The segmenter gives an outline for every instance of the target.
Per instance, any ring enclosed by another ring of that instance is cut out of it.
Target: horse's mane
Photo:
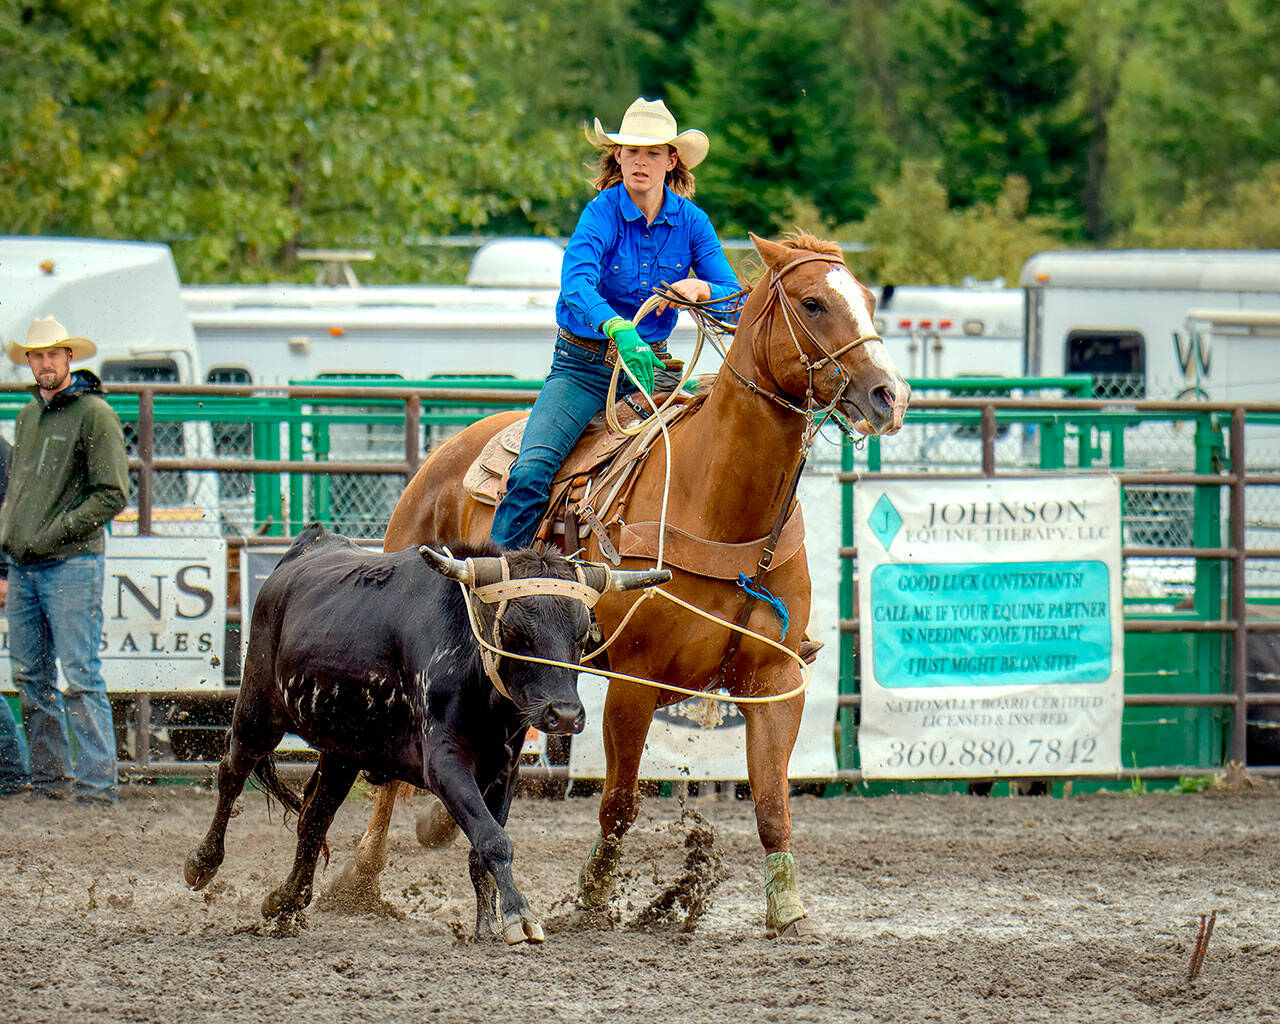
[[[833,256],[844,259],[838,243],[820,239],[805,230],[797,228],[781,235],[776,241],[790,247],[823,255]],[[742,262],[741,271],[744,281],[749,287],[753,287],[758,281],[765,267],[757,252],[753,252]]]
[[[815,236],[801,229],[796,229],[782,235],[778,242],[799,249],[803,249],[819,254],[843,257],[838,243],[819,239]]]

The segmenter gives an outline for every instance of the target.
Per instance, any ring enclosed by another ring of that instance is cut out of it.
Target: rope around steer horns
[[[505,556],[481,558],[482,570],[474,557],[458,561],[445,546],[442,555],[423,544],[418,550],[421,556],[438,570],[455,579],[462,589],[472,631],[480,642],[482,666],[493,685],[507,700],[511,698],[497,670],[497,656],[507,653],[483,640],[478,630],[475,600],[487,605],[497,604],[491,630],[495,644],[500,640],[500,622],[510,600],[536,596],[557,596],[579,601],[592,609],[606,589],[630,589],[647,584],[654,586],[669,581],[671,575],[668,570],[661,570],[615,573],[607,565],[575,564],[575,580],[546,577],[511,578],[509,564]],[[494,568],[502,578],[493,582],[477,583],[478,578],[491,578]],[[631,586],[611,587],[615,577]],[[465,567],[465,578],[458,573]]]
[[[615,631],[614,638],[620,633],[633,613],[647,598],[655,594],[711,621],[753,638],[787,655],[799,664],[802,675],[801,685],[783,693],[765,696],[735,696],[691,689],[604,669],[509,652],[492,644],[481,635],[474,606],[468,598],[466,602],[471,630],[481,649],[482,663],[491,681],[503,696],[512,699],[497,674],[497,659],[502,657],[571,670],[575,672],[584,671],[686,696],[743,704],[771,703],[790,699],[802,693],[808,688],[811,678],[809,667],[796,653],[778,642],[707,612],[654,586],[645,588]],[[458,581],[464,595],[476,592],[462,581]],[[500,639],[497,635],[498,616],[494,616],[494,640]],[[607,643],[591,654],[592,658],[606,647]],[[570,583],[571,581],[538,581]],[[527,581],[510,581],[514,584]]]
[[[575,566],[577,581],[541,577],[511,580],[506,558],[499,558],[502,581],[477,585],[455,577],[463,594],[470,628],[480,648],[482,664],[489,679],[502,696],[512,699],[497,670],[498,659],[502,657],[581,672],[585,666],[506,651],[485,639],[481,632],[473,597],[484,604],[499,604],[492,627],[493,641],[499,641],[498,626],[507,601],[526,596],[561,596],[580,600],[591,608],[603,593],[585,582],[588,570],[603,572],[606,586],[615,573],[606,566]],[[638,607],[649,597],[656,594],[702,617],[754,638],[792,658],[799,664],[802,675],[801,685],[783,693],[759,697],[723,695],[685,688],[614,671],[592,667],[587,670],[593,673],[683,695],[744,704],[778,702],[802,694],[810,684],[810,669],[797,654],[776,641],[724,620],[661,590],[660,583],[644,588],[608,641],[588,657],[596,657],[618,636]],[[476,579],[475,562],[469,558],[465,562],[470,580]],[[425,546],[418,548],[424,558],[439,559],[437,554]],[[654,570],[655,574],[666,575],[665,583],[671,578],[668,570]],[[445,554],[453,558],[445,547]]]

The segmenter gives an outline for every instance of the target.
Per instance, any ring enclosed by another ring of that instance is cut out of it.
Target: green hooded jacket
[[[33,401],[22,408],[17,417],[7,492],[0,510],[0,549],[16,564],[26,564],[104,551],[104,525],[125,507],[128,484],[127,456],[119,419],[103,398],[99,379],[88,370],[73,371],[70,385],[45,402],[36,387]]]

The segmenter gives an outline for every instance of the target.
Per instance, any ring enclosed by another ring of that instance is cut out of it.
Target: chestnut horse
[[[850,274],[836,246],[800,233],[782,244],[752,237],[766,270],[750,292],[723,367],[702,407],[671,426],[668,524],[696,537],[725,545],[755,541],[768,535],[791,498],[816,422],[835,409],[865,432],[894,433],[901,427],[910,389],[897,372],[873,326],[874,295]],[[734,698],[778,695],[796,689],[803,679],[798,659],[745,637],[722,670],[732,631],[664,600],[646,599],[608,651],[610,667],[618,672],[693,689],[706,689],[715,678]],[[759,836],[766,854],[766,928],[771,934],[794,935],[816,932],[802,905],[789,845],[788,765],[804,706],[802,694],[779,702],[739,704],[746,721],[746,759]],[[599,812],[600,832],[581,872],[579,902],[588,909],[603,907],[609,899],[620,855],[619,842],[638,814],[638,773],[644,742],[655,710],[684,698],[678,694],[617,679],[609,684],[603,723],[607,770]],[[486,541],[494,509],[472,499],[462,484],[464,473],[490,438],[523,414],[510,412],[482,419],[434,450],[399,498],[384,543],[388,551],[442,538]],[[359,851],[329,894],[376,900],[395,788],[385,786]],[[796,652],[810,616],[810,580],[802,547],[798,555],[769,570],[760,581],[789,608],[790,627],[779,643]],[[745,599],[737,584],[672,568],[675,578],[663,589],[724,620],[735,621]],[[640,470],[626,509],[630,521],[659,520],[667,450],[659,440]],[[636,598],[610,595],[595,608],[605,636],[611,635]],[[754,608],[745,626],[765,636],[777,637],[779,620],[763,603]],[[584,557],[601,558],[593,536]]]

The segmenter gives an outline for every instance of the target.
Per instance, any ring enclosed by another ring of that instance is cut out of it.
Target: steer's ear
[[[465,561],[452,556],[437,552],[426,545],[422,545],[418,549],[419,553],[426,563],[438,572],[450,579],[469,584],[472,582],[470,572]]]

